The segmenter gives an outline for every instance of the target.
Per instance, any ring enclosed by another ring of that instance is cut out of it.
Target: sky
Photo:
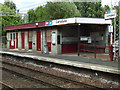
[[[16,4],[18,10],[19,8],[21,14],[22,13],[26,13],[29,9],[33,9],[40,5],[42,5],[46,4],[47,1],[52,1],[50,0],[9,0],[12,1]],[[102,0],[102,6],[107,5],[109,5],[111,8],[111,1],[112,1],[112,5],[116,5],[118,2],[119,1],[120,1],[120,0],[106,0]],[[0,0],[0,3],[4,3],[5,0]]]

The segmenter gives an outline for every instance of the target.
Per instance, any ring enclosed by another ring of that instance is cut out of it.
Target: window
[[[47,34],[46,32],[47,36],[46,35],[47,38],[47,42],[51,42],[51,30],[47,30]]]
[[[15,33],[11,33],[10,36],[10,40],[15,40]]]
[[[13,33],[13,40],[15,40],[15,33]]]
[[[12,40],[12,32],[10,35],[10,40]]]
[[[33,34],[32,31],[27,32],[29,33],[29,41],[32,41]]]

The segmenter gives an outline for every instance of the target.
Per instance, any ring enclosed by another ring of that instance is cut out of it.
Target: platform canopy
[[[40,22],[34,23],[23,24],[19,25],[9,26],[4,27],[3,30],[9,30],[24,29],[34,28],[43,27],[56,26],[60,25],[73,24],[96,24],[100,25],[101,24],[105,25],[105,24],[109,25],[113,22],[110,20],[106,20],[103,18],[94,18],[80,17],[73,17],[71,18],[59,19],[47,21]]]

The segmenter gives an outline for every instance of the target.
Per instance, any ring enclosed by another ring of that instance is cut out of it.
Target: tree
[[[36,18],[35,11],[32,9],[31,9],[26,13],[28,14],[28,18],[30,23],[35,22]]]
[[[15,3],[11,2],[13,1],[7,0],[4,2],[4,5],[8,7],[12,10],[16,11],[16,7]]]
[[[76,5],[74,3],[66,2],[54,2],[56,3],[50,2],[46,2],[48,3],[44,6],[40,6],[35,9],[36,10],[31,9],[28,11],[29,19],[30,22],[38,22],[42,21],[55,19],[66,18],[71,17],[80,16],[80,14],[78,10],[77,9]]]
[[[7,17],[8,13],[11,13],[11,15],[15,15],[14,9],[11,9],[7,6],[3,4],[0,4],[0,8],[2,12],[7,13],[3,15],[7,15],[6,16],[2,16],[2,25],[1,23],[2,27],[7,26],[15,25],[19,24],[23,24],[23,20],[22,17],[16,16],[8,16]],[[2,31],[2,34],[5,35],[7,33],[4,31]]]
[[[95,17],[100,18],[104,16],[103,13],[101,2],[74,2],[77,7],[77,8],[81,14],[82,17]]]
[[[56,3],[52,2],[47,2],[46,7],[45,5],[46,10],[45,8],[46,12],[46,19],[49,19],[47,20],[52,19],[56,19],[65,18],[77,16],[80,16],[80,14],[78,10],[77,9],[76,5],[74,3],[70,2],[54,2]]]
[[[103,8],[103,12],[105,12],[111,9],[110,8],[108,5],[107,6],[106,4]]]
[[[35,13],[36,17],[37,17],[35,21],[36,22],[47,20],[45,18],[46,14],[45,11],[45,7],[41,6],[40,6],[36,8]]]

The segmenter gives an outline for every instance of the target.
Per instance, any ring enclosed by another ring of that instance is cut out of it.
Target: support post
[[[120,0],[119,3],[119,60],[118,60],[120,63]]]
[[[116,40],[116,18],[114,18],[114,44]],[[114,61],[116,57],[116,52],[114,52]],[[114,48],[116,51],[116,44]]]
[[[94,43],[94,50],[95,50],[94,54],[94,58],[96,58],[96,38],[95,36]]]
[[[78,57],[80,54],[80,24],[78,24]]]

